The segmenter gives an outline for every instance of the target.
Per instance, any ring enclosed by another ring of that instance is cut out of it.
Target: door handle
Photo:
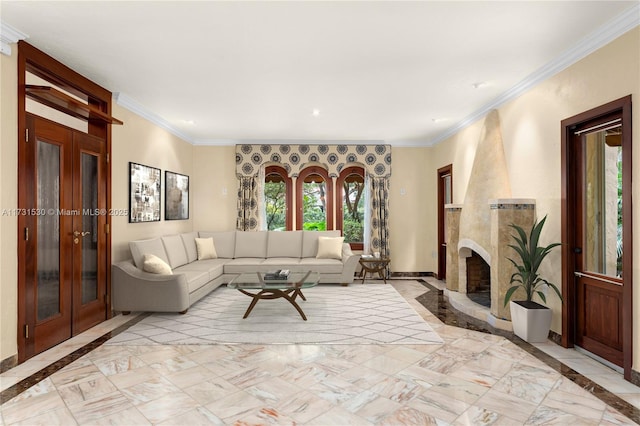
[[[90,235],[90,232],[88,231],[83,231],[81,232],[76,230],[76,231],[73,232],[74,237],[78,237],[81,236],[83,237],[87,235]]]
[[[623,286],[623,283],[607,279],[602,277],[596,276],[589,274],[576,271],[575,270],[574,275],[580,278],[587,278],[602,282],[603,282],[619,286]]]

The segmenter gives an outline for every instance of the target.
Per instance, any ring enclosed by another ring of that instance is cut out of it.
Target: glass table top
[[[306,271],[308,272],[290,272],[286,279],[265,279],[265,272],[242,273],[232,279],[227,285],[228,288],[235,289],[297,289],[313,287],[318,284],[320,277],[318,272]]]

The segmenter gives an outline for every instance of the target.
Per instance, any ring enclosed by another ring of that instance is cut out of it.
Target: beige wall
[[[235,155],[235,146],[196,146],[193,150],[193,159],[194,171],[192,188],[194,204],[194,231],[219,231],[235,229],[237,213],[237,185]]]
[[[395,272],[437,272],[437,243],[437,228],[430,222],[434,220],[437,225],[437,170],[432,172],[434,165],[429,155],[429,150],[425,148],[411,148],[393,147],[392,152],[392,172],[390,184],[390,197],[389,202],[390,218],[389,223],[391,259],[391,270]]]
[[[546,244],[561,240],[561,231],[561,180],[560,147],[561,139],[560,122],[564,119],[611,101],[631,94],[636,104],[640,98],[640,28],[636,28],[522,95],[499,108],[506,159],[514,198],[532,198],[536,200],[538,218],[549,215],[541,243]],[[463,202],[475,151],[483,122],[480,120],[447,140],[430,149],[432,175],[441,166],[453,163],[454,203]],[[541,272],[553,282],[560,284],[561,255],[559,250],[555,250]],[[554,311],[552,330],[561,332],[561,305],[557,297],[550,297],[550,305]],[[637,253],[640,242],[640,208],[633,207],[634,246]],[[640,327],[634,327],[634,370],[640,369]],[[636,105],[633,111],[633,139],[635,145],[640,139],[640,109]],[[633,182],[640,181],[640,150],[633,149]],[[640,324],[640,291],[634,291],[634,324]],[[640,289],[640,262],[625,267],[633,267],[634,289]],[[434,210],[426,221],[434,230],[437,223]],[[634,185],[633,200],[640,199],[640,185]],[[437,249],[437,241],[430,241],[430,250]],[[427,196],[435,197],[434,191]]]
[[[0,177],[0,210],[17,208],[17,58],[17,47],[12,45],[12,56],[0,55]],[[17,216],[0,214],[0,361],[17,354]]]
[[[196,179],[193,175],[193,146],[188,143],[126,109],[114,104],[112,111],[113,116],[125,122],[123,126],[112,126],[112,209],[129,209],[129,162],[134,162],[162,169],[162,186],[161,221],[144,223],[128,223],[128,216],[113,216],[112,221],[112,262],[131,258],[127,242],[134,240],[191,231],[195,214],[193,197],[190,190],[190,205],[189,220],[178,220],[164,221],[165,193],[164,173],[168,170],[190,176],[190,186],[194,185]]]

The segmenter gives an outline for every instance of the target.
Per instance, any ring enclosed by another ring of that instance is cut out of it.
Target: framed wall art
[[[165,220],[185,220],[189,218],[189,176],[167,171],[165,171]]]
[[[129,178],[130,183],[129,196],[129,222],[134,223],[160,221],[161,189],[161,171],[160,169],[131,162],[129,164]]]

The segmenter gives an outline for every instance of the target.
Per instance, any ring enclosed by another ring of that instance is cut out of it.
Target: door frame
[[[437,278],[440,280],[446,280],[446,248],[442,250],[442,244],[446,244],[445,237],[445,188],[443,184],[443,177],[450,174],[451,180],[451,197],[453,201],[453,179],[452,164],[442,167],[437,170],[438,178],[437,188],[438,194],[437,204],[438,238],[438,247],[437,251],[438,255],[438,267]]]
[[[573,347],[575,342],[577,303],[575,298],[576,290],[574,270],[576,265],[574,251],[577,232],[574,219],[579,212],[575,193],[572,189],[577,185],[574,163],[574,149],[571,143],[574,129],[581,124],[615,113],[620,113],[622,117],[623,177],[623,218],[625,231],[623,235],[623,267],[622,277],[623,283],[622,314],[623,360],[624,378],[631,381],[633,354],[633,278],[632,215],[632,127],[631,94],[561,121],[561,200],[562,268],[562,293],[565,297],[562,307],[562,335],[561,342],[563,347]]]
[[[112,100],[112,93],[26,42],[21,40],[18,44],[18,110],[18,164],[27,167],[18,167],[18,208],[31,208],[29,195],[26,188],[32,187],[33,181],[34,164],[26,161],[28,146],[26,99],[26,74],[29,72],[79,97],[108,116],[111,116]],[[17,330],[18,364],[33,356],[33,335],[28,335],[28,329],[33,327],[27,314],[31,312],[27,302],[30,295],[26,294],[26,266],[31,260],[28,256],[25,238],[25,217],[19,216],[17,231],[18,267],[17,265],[18,290],[17,309],[18,313]],[[111,215],[106,215],[107,234],[106,239],[106,301],[106,320],[112,316],[111,303],[111,232]],[[106,141],[106,157],[110,159],[112,146],[111,142],[112,126],[104,121],[88,119],[88,133]],[[106,210],[110,212],[112,207],[111,200],[112,185],[111,178],[111,165],[108,160],[106,170],[107,178],[106,198]]]

